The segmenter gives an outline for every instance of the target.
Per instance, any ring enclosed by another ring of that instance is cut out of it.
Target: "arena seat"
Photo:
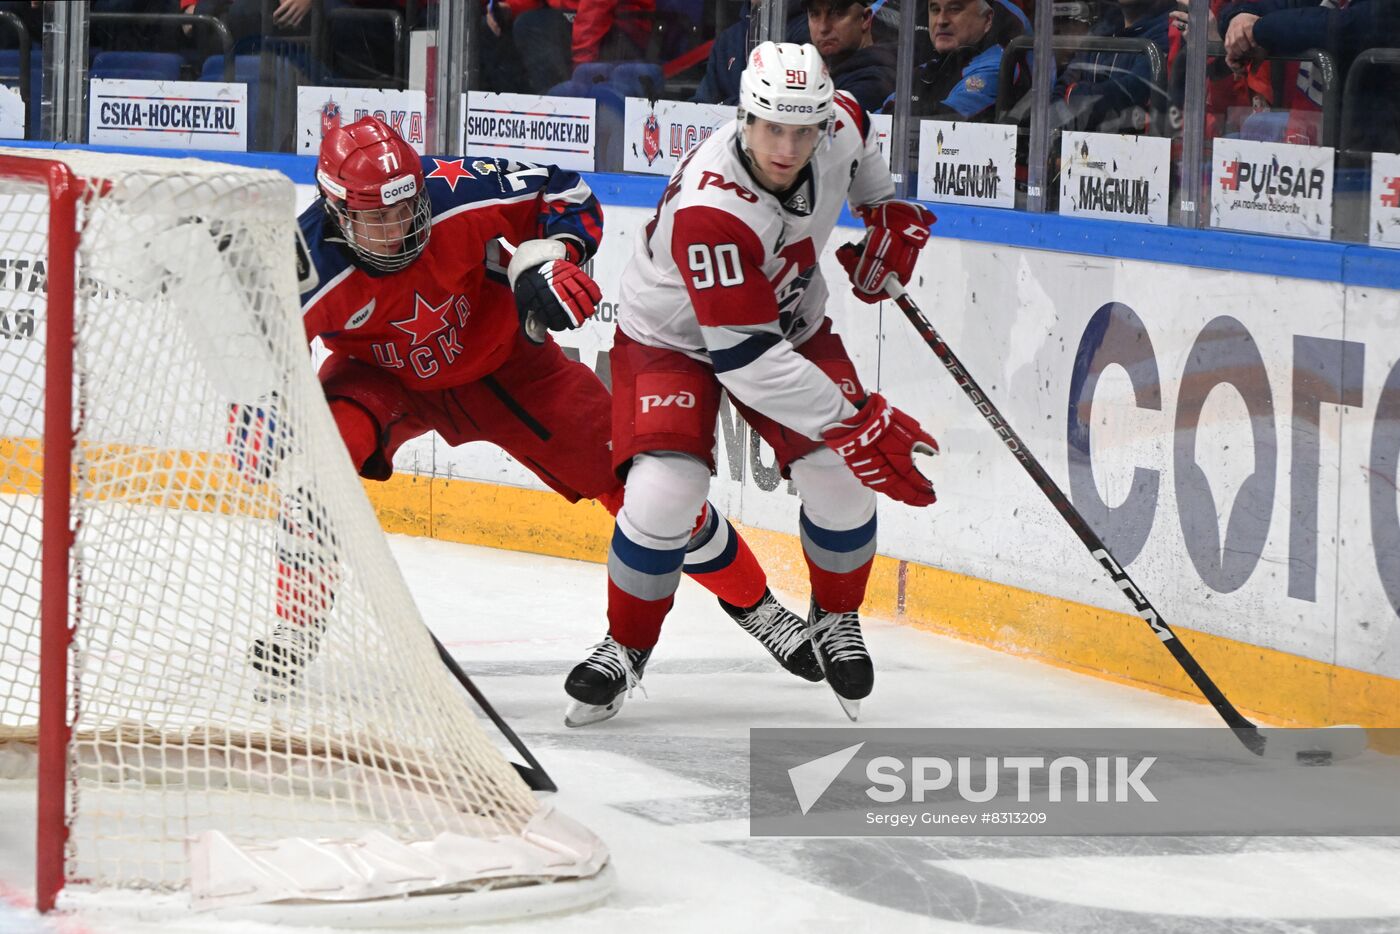
[[[129,51],[108,51],[99,53],[92,59],[91,78],[177,80],[181,77],[182,57],[176,53]]]
[[[623,97],[637,97],[655,100],[661,96],[665,87],[665,78],[661,65],[645,62],[625,62],[617,65],[609,82]]]

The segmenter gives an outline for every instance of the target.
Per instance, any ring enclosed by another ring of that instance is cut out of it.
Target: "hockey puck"
[[[1297,751],[1296,758],[1299,764],[1311,766],[1323,766],[1332,764],[1332,752],[1325,750],[1314,749]]]

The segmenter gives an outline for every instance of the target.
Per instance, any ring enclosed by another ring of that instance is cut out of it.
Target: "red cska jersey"
[[[445,389],[472,382],[496,370],[510,354],[520,324],[504,270],[509,255],[500,250],[498,239],[512,246],[534,238],[564,239],[577,262],[594,254],[602,232],[602,209],[587,184],[575,172],[499,159],[423,157],[423,170],[432,213],[431,236],[421,256],[407,268],[390,274],[357,268],[352,254],[318,198],[298,219],[309,254],[298,257],[303,281],[302,307],[307,340],[321,338],[329,351],[358,359],[392,373],[405,387],[415,390]]]

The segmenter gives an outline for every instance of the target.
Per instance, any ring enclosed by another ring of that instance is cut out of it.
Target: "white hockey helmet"
[[[818,50],[812,44],[778,43],[768,41],[757,46],[750,54],[740,80],[738,117],[741,129],[750,118],[761,118],[775,123],[800,125],[827,124],[831,119],[834,87],[827,68]]]

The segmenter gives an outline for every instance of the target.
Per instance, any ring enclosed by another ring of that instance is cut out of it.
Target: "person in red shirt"
[[[392,477],[394,454],[404,443],[433,431],[453,446],[481,440],[498,445],[566,500],[596,499],[616,515],[624,492],[611,460],[611,394],[590,368],[567,357],[547,332],[580,327],[595,311],[601,292],[581,266],[597,251],[603,228],[602,209],[583,178],[570,171],[491,158],[421,157],[383,121],[368,115],[348,126],[333,125],[323,137],[316,173],[320,196],[299,218],[298,266],[305,337],[321,340],[330,354],[319,369],[319,379],[351,461],[363,478],[382,481]],[[283,509],[277,588],[281,624],[249,649],[251,666],[272,680],[293,683],[314,657],[339,581],[334,530],[326,513],[304,495],[293,495]],[[792,643],[804,623],[774,600],[758,562],[730,523],[707,502],[701,509],[688,548],[685,571],[719,598],[724,609],[791,671],[811,681],[822,678],[809,642]],[[278,434],[276,399],[234,406],[229,437],[235,463],[251,483],[269,479],[293,439]]]

